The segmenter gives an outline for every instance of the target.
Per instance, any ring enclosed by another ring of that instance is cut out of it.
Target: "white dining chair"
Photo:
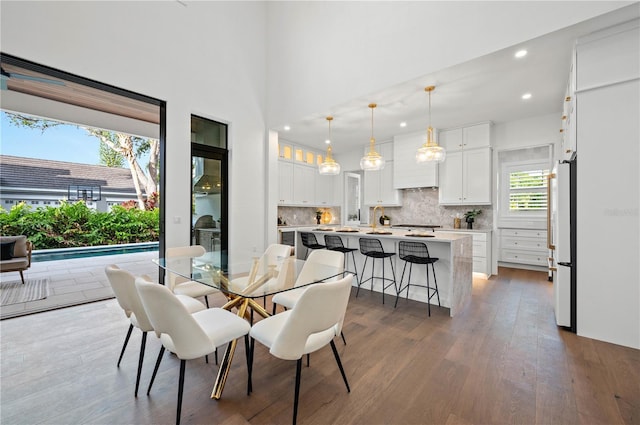
[[[180,423],[181,410],[186,362],[215,352],[216,348],[244,336],[247,355],[247,367],[249,368],[249,354],[248,334],[250,330],[250,325],[246,320],[226,310],[219,308],[210,308],[191,314],[171,291],[165,286],[154,283],[144,277],[136,278],[135,284],[145,309],[155,332],[160,338],[162,346],[155,365],[147,394],[149,394],[166,348],[180,359],[180,371],[179,375],[176,424]]]
[[[300,286],[318,280],[320,276],[325,276],[328,267],[335,268],[336,275],[344,272],[344,261],[343,254],[337,251],[323,250],[315,250],[310,253],[301,270],[295,282],[294,286]],[[287,309],[293,308],[307,287],[303,287],[278,293],[274,295],[272,299],[273,305],[273,315],[276,311],[276,305],[280,305]],[[322,273],[317,272],[322,270]]]
[[[171,272],[167,271],[167,286],[176,294],[189,296],[195,298],[204,297],[207,308],[210,308],[209,303],[208,296],[219,292],[216,288],[194,281],[190,280]],[[165,254],[166,258],[185,257],[200,257],[206,253],[205,247],[199,245],[186,246],[167,248]]]
[[[120,355],[118,360],[117,367],[119,367],[132,332],[134,327],[139,328],[142,332],[141,346],[139,355],[138,368],[135,389],[135,396],[137,396],[145,351],[147,332],[152,331],[153,327],[144,309],[138,293],[135,286],[135,276],[126,270],[119,268],[116,264],[105,266],[105,272],[118,303],[130,321],[130,323]],[[185,308],[190,313],[204,310],[205,306],[199,301],[193,298],[181,295],[177,299]],[[147,275],[146,279],[151,279]]]
[[[335,358],[348,392],[350,388],[337,350],[333,340],[344,318],[349,298],[353,276],[349,275],[339,280],[320,284],[310,285],[303,293],[292,309],[264,319],[254,324],[250,331],[251,343],[250,351],[248,392],[252,390],[252,376],[255,339],[266,347],[272,355],[280,359],[297,361],[293,413],[293,424],[296,425],[300,385],[302,358],[305,354],[314,352],[330,343]]]
[[[266,270],[268,265],[278,265],[285,259],[291,256],[291,246],[282,244],[270,244],[258,260],[256,268],[257,274],[254,278],[254,280],[259,279]],[[241,276],[230,281],[230,287],[235,290],[241,290],[248,285],[249,276]]]

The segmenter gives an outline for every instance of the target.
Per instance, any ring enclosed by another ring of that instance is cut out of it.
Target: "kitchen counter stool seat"
[[[411,241],[399,241],[399,256],[401,260],[405,261],[401,278],[399,294],[406,289],[407,293],[407,300],[409,293],[409,287],[413,286],[427,288],[427,298],[428,314],[430,317],[430,308],[431,300],[435,294],[438,301],[438,306],[440,306],[440,301],[434,264],[439,258],[430,256],[426,243]],[[426,268],[426,285],[411,283],[411,274],[413,264],[424,264]],[[434,287],[430,287],[429,270],[429,265],[431,265],[431,270],[433,274]],[[409,263],[409,271],[406,285],[402,286],[407,265]],[[397,298],[396,303],[397,306]]]
[[[361,285],[371,280],[371,291],[373,291],[373,283],[375,278],[382,280],[382,299],[384,304],[385,289],[386,289],[393,285],[396,292],[396,305],[399,293],[392,258],[397,254],[394,252],[385,252],[379,239],[369,238],[359,238],[360,252],[365,256],[365,260],[358,287],[356,294],[357,298]],[[375,276],[375,260],[380,259],[382,260],[382,276]],[[364,278],[367,263],[370,258],[372,259],[371,276],[369,279],[363,280]],[[393,278],[386,277],[385,272],[385,259],[389,259]],[[385,285],[385,281],[391,282]]]

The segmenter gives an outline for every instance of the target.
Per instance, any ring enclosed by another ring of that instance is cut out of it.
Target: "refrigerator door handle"
[[[551,184],[551,180],[556,177],[556,173],[549,173],[547,176],[547,203],[548,201],[547,210],[547,241],[548,249],[555,250],[555,247],[552,242],[552,232],[551,219],[552,207]]]

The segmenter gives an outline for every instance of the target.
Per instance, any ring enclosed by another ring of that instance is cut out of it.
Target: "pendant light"
[[[371,109],[371,128],[370,149],[368,153],[361,159],[360,164],[361,169],[368,171],[375,171],[382,170],[385,165],[385,160],[379,153],[375,151],[375,139],[373,136],[373,114],[374,108],[376,108],[378,104],[372,103],[367,106]]]
[[[333,119],[333,117],[329,116],[325,118],[329,124],[329,137],[328,142],[327,153],[324,161],[319,166],[319,174],[324,175],[336,175],[340,173],[340,166],[332,157],[332,149],[331,144],[332,140],[331,135],[331,122]]]
[[[424,89],[429,95],[429,121],[427,131],[427,140],[416,152],[416,163],[435,162],[444,162],[446,155],[446,151],[434,141],[433,132],[433,128],[431,125],[431,94],[435,87],[436,86],[429,86]]]

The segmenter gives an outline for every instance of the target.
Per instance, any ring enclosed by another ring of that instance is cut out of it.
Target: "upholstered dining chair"
[[[279,258],[285,259],[291,256],[291,246],[282,244],[270,244],[258,260],[257,265],[258,274],[265,271],[267,266],[271,264],[275,265],[279,264]],[[249,276],[241,276],[230,281],[230,287],[239,290],[247,286],[248,282]],[[257,275],[254,279],[259,279],[261,275]]]
[[[119,367],[132,332],[134,327],[139,328],[142,332],[142,336],[135,389],[135,396],[137,396],[145,351],[147,332],[152,331],[153,327],[144,309],[138,293],[135,286],[135,276],[126,270],[119,268],[116,264],[105,266],[105,272],[115,295],[118,303],[130,321],[130,323],[118,361],[117,366]],[[187,296],[181,295],[176,298],[185,308],[190,314],[205,309],[204,304],[197,300]]]
[[[204,297],[208,309],[209,303],[208,296],[219,292],[214,288],[195,281],[192,281],[167,271],[167,285],[176,295],[186,295],[195,298]],[[200,245],[192,245],[190,246],[174,247],[166,249],[166,258],[171,258],[184,256],[197,257],[204,255],[206,251],[204,247]]]
[[[350,293],[353,276],[349,275],[337,281],[308,286],[292,309],[264,319],[254,324],[250,331],[251,343],[250,351],[248,392],[252,390],[251,379],[255,340],[267,347],[272,355],[280,359],[297,360],[293,412],[293,424],[296,425],[299,397],[302,357],[306,354],[314,352],[329,344],[332,350],[348,392],[350,392],[349,384],[333,339],[337,334],[345,315]]]
[[[250,325],[246,320],[226,310],[219,308],[210,308],[191,314],[171,291],[165,286],[154,283],[144,277],[138,277],[135,282],[136,287],[154,330],[160,338],[162,345],[154,369],[147,394],[149,394],[166,348],[180,359],[180,374],[179,372],[176,424],[180,423],[186,361],[202,357],[214,352],[217,347],[244,336],[247,355],[247,364],[249,368],[249,354],[248,334],[250,330]]]

